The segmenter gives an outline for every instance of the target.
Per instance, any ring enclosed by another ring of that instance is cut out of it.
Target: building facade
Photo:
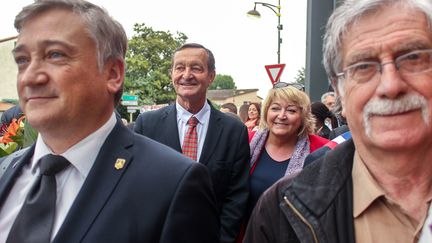
[[[9,37],[11,38],[0,39],[0,88],[0,112],[12,106],[11,102],[16,102],[18,99],[16,84],[17,71],[17,67],[11,52],[14,48],[17,37]]]

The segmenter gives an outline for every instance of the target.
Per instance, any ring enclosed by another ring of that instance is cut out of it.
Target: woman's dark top
[[[267,152],[266,149],[264,149],[258,161],[253,173],[250,178],[250,203],[249,207],[250,213],[258,200],[262,193],[271,186],[277,181],[284,176],[289,163],[290,159],[285,160],[280,162],[272,159]]]

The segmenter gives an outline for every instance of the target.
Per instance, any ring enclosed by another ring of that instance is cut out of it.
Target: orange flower
[[[14,118],[7,129],[6,133],[2,136],[4,137],[0,137],[0,142],[5,144],[10,142],[14,142],[13,137],[16,136],[20,128],[21,128],[20,125],[25,116],[23,116],[18,119],[18,120]]]

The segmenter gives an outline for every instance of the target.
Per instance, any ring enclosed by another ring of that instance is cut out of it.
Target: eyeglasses
[[[343,72],[336,74],[337,77],[355,81],[359,83],[367,82],[373,79],[378,72],[381,74],[383,66],[389,64],[394,63],[396,68],[402,77],[418,74],[432,70],[432,49],[425,50],[421,50],[413,51],[398,57],[393,61],[383,63],[371,61],[367,62],[360,62],[349,66],[343,70]]]
[[[295,88],[301,91],[304,91],[304,86],[302,84],[298,83],[290,83],[282,82],[278,82],[274,84],[273,88],[282,88],[290,86]]]

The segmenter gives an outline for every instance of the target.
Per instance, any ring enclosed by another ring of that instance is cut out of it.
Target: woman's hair
[[[310,100],[306,93],[295,88],[291,86],[288,86],[280,88],[273,88],[269,91],[267,96],[263,103],[261,116],[259,128],[260,130],[268,128],[267,119],[267,113],[271,104],[272,104],[275,99],[280,99],[294,104],[298,106],[301,111],[302,124],[298,133],[298,137],[305,136],[308,134],[313,133],[315,128],[315,120],[312,115],[311,110]]]

